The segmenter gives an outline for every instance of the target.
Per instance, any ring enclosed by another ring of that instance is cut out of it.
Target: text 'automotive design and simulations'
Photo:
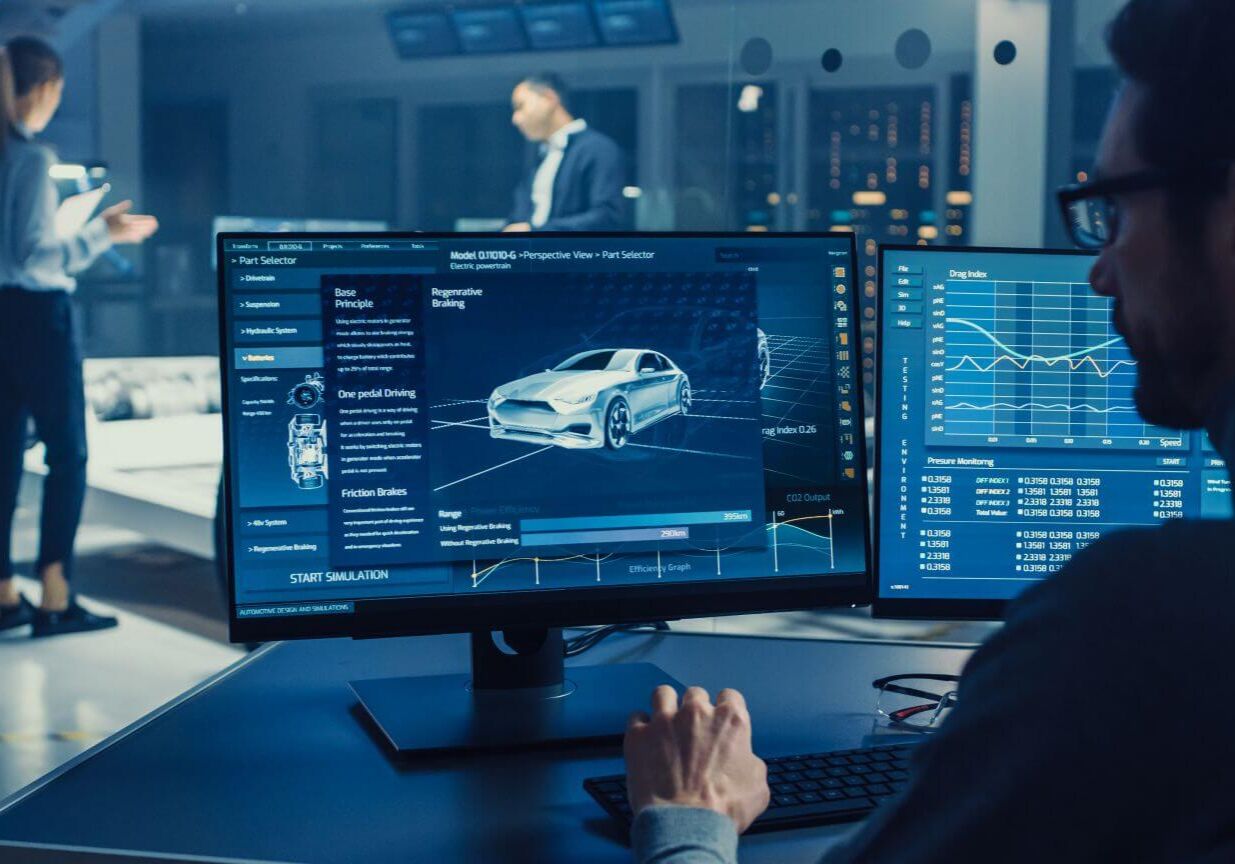
[[[833,575],[861,586],[866,567],[861,419],[850,240],[837,237],[449,237],[316,236],[312,238],[224,236],[221,256],[226,308],[230,468],[237,618],[355,612],[355,603],[382,599]]]
[[[1231,489],[1225,468],[1203,432],[1183,432],[1147,425],[1135,407],[1136,361],[1111,325],[1111,301],[1093,293],[1088,283],[1091,255],[975,250],[883,250],[879,459],[879,535],[880,598],[1007,600],[1059,569],[1076,553],[1110,531],[1186,517],[1223,517],[1231,513]]]

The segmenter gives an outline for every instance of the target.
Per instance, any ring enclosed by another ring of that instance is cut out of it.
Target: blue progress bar
[[[596,530],[523,534],[521,538],[521,546],[526,547],[578,545],[584,544],[591,545],[603,543],[620,543],[683,540],[689,539],[689,528],[682,526],[673,527],[606,530]]]
[[[708,512],[657,514],[637,514],[613,516],[579,517],[544,519],[525,519],[520,522],[521,532],[629,528],[733,523],[751,523],[753,519],[752,510],[734,510]]]

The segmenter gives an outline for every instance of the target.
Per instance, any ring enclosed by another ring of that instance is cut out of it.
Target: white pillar
[[[1050,0],[978,0],[975,72],[973,204],[970,243],[982,245],[1038,246],[1043,240],[1049,111]],[[1011,40],[1017,47],[1016,61],[1004,67],[994,61],[994,47],[1003,40]]]

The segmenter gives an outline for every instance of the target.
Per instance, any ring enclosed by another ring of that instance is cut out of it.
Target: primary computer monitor
[[[331,636],[374,636],[548,628],[865,603],[871,595],[852,234],[539,234],[220,234],[219,241],[232,639],[242,641]]]
[[[994,619],[1001,617],[1007,602],[1063,566],[1075,553],[1104,535],[1124,527],[1154,525],[1170,519],[1230,515],[1230,486],[1223,464],[1204,435],[1154,427],[1138,416],[1133,400],[1137,363],[1112,326],[1110,300],[1093,293],[1087,279],[1095,257],[1088,253],[1003,249],[891,246],[880,250],[875,520],[876,615],[889,617]]]

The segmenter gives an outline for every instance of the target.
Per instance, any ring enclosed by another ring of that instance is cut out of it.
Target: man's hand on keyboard
[[[687,689],[679,707],[677,694],[671,687],[661,686],[653,693],[651,714],[638,712],[630,717],[624,743],[629,801],[635,814],[649,805],[668,804],[711,809],[731,818],[741,834],[767,806],[769,799],[766,764],[752,752],[750,719],[744,699],[735,689],[721,690],[714,707],[707,692],[698,686]]]

